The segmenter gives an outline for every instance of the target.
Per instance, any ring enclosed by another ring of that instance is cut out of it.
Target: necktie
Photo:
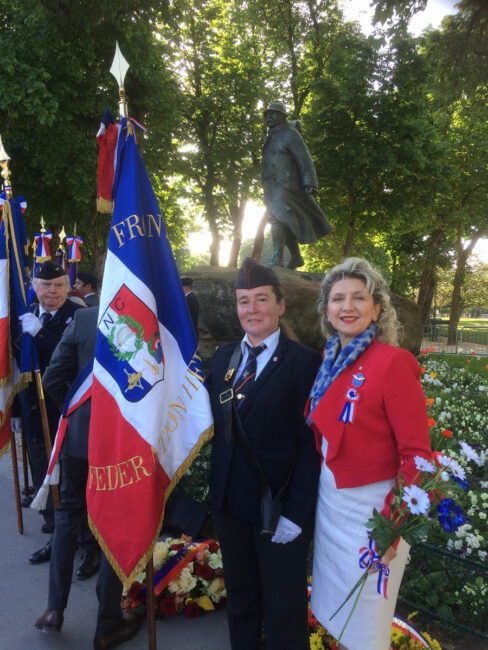
[[[237,408],[240,408],[251,389],[254,383],[257,367],[257,357],[266,347],[265,343],[255,347],[251,347],[246,341],[248,352],[247,360],[241,374],[236,381],[234,388],[234,393],[237,399]]]
[[[40,317],[40,319],[43,325],[44,325],[52,318],[52,314],[49,312],[43,312],[43,313]]]

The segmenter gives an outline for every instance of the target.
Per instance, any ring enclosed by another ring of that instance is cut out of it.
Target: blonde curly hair
[[[396,312],[390,301],[387,284],[383,277],[367,260],[362,258],[351,257],[343,260],[343,262],[335,266],[324,278],[321,284],[321,293],[318,300],[317,308],[321,318],[321,327],[324,334],[327,338],[331,337],[336,331],[328,321],[326,312],[329,296],[333,285],[338,281],[348,278],[355,278],[363,281],[367,290],[373,298],[375,304],[381,304],[381,310],[376,323],[376,338],[380,341],[393,345],[398,346],[399,342],[399,333],[401,326],[397,318]]]

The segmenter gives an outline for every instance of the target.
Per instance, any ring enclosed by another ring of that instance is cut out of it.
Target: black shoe
[[[29,496],[24,496],[21,500],[21,506],[24,508],[29,508],[31,503],[33,499],[33,497]]]
[[[32,564],[39,564],[44,563],[49,561],[51,556],[51,539],[46,545],[37,551],[32,554],[29,558],[29,562]]]
[[[125,619],[116,630],[109,634],[103,635],[98,635],[94,637],[94,650],[108,650],[117,646],[133,638],[137,633],[141,624],[141,620],[134,616],[133,618]]]
[[[90,551],[86,551],[82,553],[80,563],[76,572],[77,578],[81,580],[86,579],[94,575],[98,572],[100,564],[100,550],[94,550]]]
[[[46,523],[44,523],[41,528],[41,532],[47,534],[51,534],[54,530],[55,529]]]
[[[60,631],[64,620],[63,610],[51,609],[46,609],[44,613],[35,621],[34,626],[44,632]]]

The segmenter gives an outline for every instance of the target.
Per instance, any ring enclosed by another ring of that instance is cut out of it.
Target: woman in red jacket
[[[324,350],[323,361],[310,395],[307,414],[323,458],[316,515],[311,609],[317,618],[337,639],[353,606],[349,603],[330,621],[332,615],[342,603],[363,571],[359,565],[359,549],[368,545],[368,533],[365,524],[373,513],[373,508],[388,514],[395,479],[401,474],[410,483],[416,474],[414,456],[431,457],[425,398],[419,380],[419,365],[411,353],[397,347],[399,325],[382,276],[363,258],[347,258],[323,279],[319,307],[324,332],[329,338]],[[403,540],[398,540],[383,556],[382,561],[390,567],[387,600],[377,593],[376,580],[371,578],[366,583],[339,647],[349,650],[384,650],[389,648],[392,618],[409,548]]]

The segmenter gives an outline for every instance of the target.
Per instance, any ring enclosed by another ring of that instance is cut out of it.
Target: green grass
[[[477,357],[472,355],[448,354],[439,354],[429,353],[426,355],[429,359],[433,359],[446,362],[451,368],[463,368],[471,374],[478,374],[484,377],[488,378],[488,361],[487,357]],[[422,361],[424,357],[420,357],[420,365],[422,365]]]

